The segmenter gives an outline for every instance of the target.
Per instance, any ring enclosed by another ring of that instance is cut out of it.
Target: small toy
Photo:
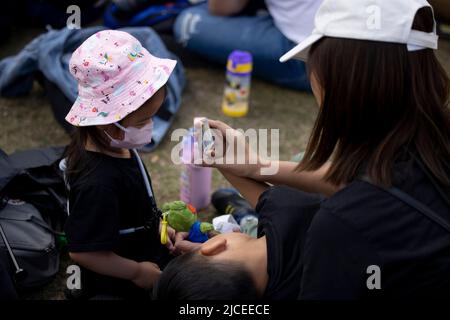
[[[189,205],[182,201],[174,201],[164,204],[162,208],[163,216],[161,236],[161,243],[166,244],[168,240],[167,237],[167,226],[170,226],[178,232],[189,232],[188,240],[192,242],[203,243],[209,239],[208,233],[215,231],[212,224],[198,221],[196,209],[193,206]]]

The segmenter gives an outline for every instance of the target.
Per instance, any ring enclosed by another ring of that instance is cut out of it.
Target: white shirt
[[[323,0],[266,0],[266,4],[277,28],[290,40],[294,42],[299,43],[311,34],[314,28],[314,23],[315,15]]]

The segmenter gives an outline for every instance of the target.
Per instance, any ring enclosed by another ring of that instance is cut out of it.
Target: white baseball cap
[[[418,10],[425,7],[433,8],[426,0],[324,0],[315,16],[315,28],[310,36],[280,58],[280,62],[285,62],[293,58],[306,61],[311,46],[324,37],[329,37],[375,41],[406,44],[410,52],[427,48],[438,49],[438,37],[436,33],[436,21],[434,31],[430,33],[412,30],[413,23]]]

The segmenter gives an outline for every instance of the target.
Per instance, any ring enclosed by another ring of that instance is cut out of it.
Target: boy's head
[[[242,233],[231,233],[216,236],[201,245],[200,249],[180,256],[171,261],[164,270],[154,289],[154,298],[160,300],[229,300],[233,299],[242,300],[253,300],[259,298],[253,275],[249,268],[248,260],[252,258],[252,244],[256,240]]]

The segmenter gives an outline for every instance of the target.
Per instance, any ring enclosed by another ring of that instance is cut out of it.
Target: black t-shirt
[[[315,214],[320,207],[323,198],[317,195],[309,194],[283,186],[269,188],[260,197],[256,209],[259,214],[258,237],[266,236],[267,246],[267,269],[269,277],[269,281],[264,294],[264,298],[270,300],[292,300],[296,299],[300,290],[301,276],[301,260],[306,232]]]
[[[160,244],[158,232],[158,219],[155,213],[156,202],[149,197],[136,159],[133,154],[129,159],[111,157],[100,153],[92,152],[87,152],[88,160],[82,174],[70,181],[69,204],[69,215],[65,227],[68,243],[68,252],[84,252],[111,251],[123,257],[137,261],[149,261],[154,262],[162,266],[167,263],[169,256],[167,250]],[[82,268],[82,283],[87,291],[96,293],[125,295],[140,291],[129,281],[121,280],[97,274]],[[120,235],[120,231],[132,228],[138,228],[146,225],[147,229],[128,234]],[[150,220],[155,222],[149,225]]]
[[[450,298],[450,233],[421,213],[384,191],[366,182],[355,181],[329,199],[321,201],[317,197],[286,187],[273,187],[261,195],[257,207],[260,217],[258,236],[266,235],[267,245],[269,282],[264,295],[265,298],[275,300],[297,298],[311,300],[360,299],[369,298]],[[450,222],[449,209],[428,178],[412,160],[397,164],[394,185],[428,206],[445,219]],[[375,272],[367,267],[374,265],[380,268],[381,290],[368,290],[367,280]],[[449,188],[443,188],[444,192],[449,196]]]
[[[355,181],[323,203],[320,209],[314,217],[307,233],[302,261],[302,277],[299,298],[317,300],[329,299],[394,298],[450,298],[450,233],[420,212],[388,193],[371,184],[360,181]],[[395,168],[394,185],[430,208],[447,221],[450,221],[450,211],[443,198],[437,191],[432,182],[413,160],[398,163]],[[368,285],[376,284],[377,274],[381,282],[381,289],[368,290]],[[450,189],[442,187],[443,192],[448,198]],[[377,267],[368,270],[369,265]]]

